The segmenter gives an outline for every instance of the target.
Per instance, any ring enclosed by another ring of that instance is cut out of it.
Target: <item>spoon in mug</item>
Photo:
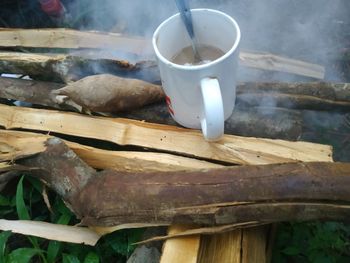
[[[177,7],[180,13],[181,17],[182,20],[185,25],[187,31],[189,35],[191,40],[191,44],[194,56],[194,63],[199,65],[202,60],[198,52],[198,47],[197,49],[196,41],[193,28],[193,25],[191,12],[188,4],[188,0],[175,0],[176,2]]]

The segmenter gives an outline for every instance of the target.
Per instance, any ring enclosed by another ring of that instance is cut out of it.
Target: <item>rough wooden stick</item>
[[[325,72],[325,68],[319,65],[308,63],[298,60],[288,58],[279,56],[273,54],[261,52],[241,52],[239,55],[241,64],[247,66],[255,68],[269,70],[285,72],[310,77],[317,79],[324,79]]]
[[[249,138],[230,135],[225,135],[220,141],[214,142],[208,142],[204,140],[201,133],[194,130],[179,128],[173,126],[154,124],[125,119],[112,118],[92,117],[79,114],[58,112],[58,111],[39,110],[30,108],[15,107],[0,105],[0,124],[8,129],[20,128],[54,132],[71,135],[108,141],[122,145],[133,145],[155,149],[208,159],[238,164],[260,164],[303,161],[309,162],[314,161],[332,161],[332,154],[331,147],[329,146],[305,142],[292,142],[280,140]]]
[[[90,31],[81,31],[63,28],[31,29],[14,29],[2,28],[0,31],[0,46],[5,47],[27,47],[50,48],[64,48],[68,49],[87,48],[112,49],[139,54],[149,51],[145,49],[150,46],[150,42],[145,39],[137,37],[129,37],[114,33]]]
[[[150,39],[146,39],[102,32],[86,32],[69,29],[2,29],[0,32],[0,46],[11,47],[21,46],[26,47],[64,48],[85,48],[106,49],[119,50],[124,52],[140,54],[149,54],[153,52]],[[249,52],[245,51],[240,53],[240,63],[245,66],[266,70],[280,71],[320,79],[324,78],[325,71],[324,67],[317,65],[297,60],[287,58],[264,52]]]
[[[157,67],[155,63],[151,62],[141,62],[134,64],[124,60],[105,59],[76,56],[64,54],[39,54],[31,53],[9,52],[0,52],[0,73],[9,73],[29,75],[33,78],[41,80],[47,80],[61,82],[68,82],[79,79],[86,76],[95,74],[106,73],[128,77],[141,78],[140,73],[144,78],[146,80],[159,80]]]
[[[228,168],[213,169],[197,172],[120,173],[110,170],[96,172],[84,163],[66,146],[57,139],[49,139],[46,144],[46,151],[28,158],[20,160],[19,164],[40,168],[43,172],[33,171],[33,175],[38,176],[63,197],[83,223],[94,226],[111,226],[127,223],[140,223],[169,224],[173,223],[215,225],[229,224],[255,221],[266,223],[282,221],[323,219],[336,220],[342,220],[348,218],[350,210],[350,190],[348,186],[350,182],[350,164],[342,163],[299,163],[253,166],[240,166]]]
[[[64,141],[77,155],[89,165],[94,168],[101,169],[112,169],[121,171],[138,172],[172,171],[177,170],[216,168],[223,167],[220,165],[185,157],[163,153],[124,151],[116,151],[104,150],[68,141]],[[11,161],[19,159],[42,152],[45,147],[45,141],[53,136],[27,132],[0,130],[0,162],[7,161]]]
[[[296,111],[278,108],[261,108],[249,107],[244,109],[237,107],[234,111],[231,117],[227,120],[225,129],[226,133],[240,135],[255,137],[274,138],[286,139],[291,140],[295,140],[301,136],[302,129],[301,114]],[[0,78],[0,97],[2,98],[18,100],[64,110],[72,110],[77,111],[76,107],[72,107],[69,100],[61,99],[51,92],[64,86],[64,84],[29,80],[6,78]],[[128,118],[163,124],[176,125],[169,113],[165,103],[157,103],[126,113],[119,114],[118,116]],[[239,97],[237,103],[240,104]],[[241,88],[243,89],[246,84]]]

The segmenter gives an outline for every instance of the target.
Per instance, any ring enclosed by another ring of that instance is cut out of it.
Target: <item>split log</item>
[[[68,29],[2,29],[0,32],[0,46],[9,47],[22,47],[67,48],[83,48],[106,49],[116,50],[129,53],[135,53],[139,55],[148,55],[153,52],[150,39],[146,39],[102,32],[85,32]],[[325,69],[321,66],[293,59],[287,58],[264,52],[246,52],[240,52],[239,57],[241,65],[248,67],[256,68],[264,70],[269,70],[285,72],[309,77],[319,79],[323,79],[325,74]]]
[[[98,169],[110,169],[122,171],[137,172],[173,171],[178,170],[206,169],[207,168],[218,168],[222,166],[220,165],[191,158],[184,157],[163,153],[124,151],[118,151],[104,150],[68,141],[64,141],[82,160],[92,167]],[[0,162],[12,161],[42,152],[45,147],[45,141],[52,137],[52,136],[26,132],[0,130]]]
[[[42,172],[36,170],[31,173],[39,177],[64,198],[77,216],[82,219],[83,224],[95,226],[111,226],[127,223],[143,223],[166,224],[179,223],[183,224],[216,225],[239,223],[256,221],[263,224],[283,221],[324,219],[329,220],[348,220],[350,211],[350,190],[348,186],[350,182],[350,163],[297,163],[250,166],[240,166],[191,172],[124,173],[111,170],[105,170],[99,173],[93,170],[82,161],[65,145],[59,140],[55,138],[47,140],[45,152],[17,161],[21,165],[40,168]]]
[[[172,126],[148,123],[126,119],[98,117],[87,116],[79,114],[49,110],[41,110],[29,108],[15,107],[0,105],[0,124],[8,129],[19,128],[46,131],[107,141],[121,145],[133,145],[175,153],[187,156],[194,156],[209,160],[214,160],[234,164],[259,164],[278,163],[302,161],[308,162],[317,161],[332,161],[332,151],[330,146],[304,142],[292,142],[280,140],[264,139],[249,137],[243,137],[231,135],[224,135],[220,141],[214,142],[206,142],[199,131],[188,129],[180,128]]]
[[[67,49],[88,48],[110,49],[139,54],[147,53],[146,47],[150,46],[150,42],[143,38],[137,37],[123,36],[119,34],[113,33],[90,31],[81,31],[63,28],[33,29],[14,29],[2,28],[0,31],[0,46],[5,47],[25,47],[48,48],[63,48]]]
[[[287,58],[264,52],[240,52],[239,56],[241,64],[247,66],[254,68],[261,69],[269,70],[278,71],[300,75],[317,79],[324,79],[325,73],[325,68],[319,65],[315,64],[308,63],[298,60]]]
[[[72,81],[77,80],[90,75],[105,73],[126,77],[141,78],[141,76],[148,81],[160,80],[157,65],[153,62],[149,62],[145,61],[134,64],[124,60],[105,59],[84,57],[62,54],[42,54],[11,52],[0,52],[0,73],[8,73],[28,75],[35,79],[42,80],[47,80],[66,83]]]

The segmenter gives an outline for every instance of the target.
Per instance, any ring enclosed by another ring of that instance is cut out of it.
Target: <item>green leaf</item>
[[[56,258],[61,247],[61,242],[52,240],[51,242],[50,240],[47,250],[47,261],[50,263],[52,263],[56,261]]]
[[[10,200],[7,198],[1,195],[0,196],[0,206],[10,206],[11,204]]]
[[[85,257],[84,262],[85,263],[99,263],[99,258],[97,254],[93,252],[89,252],[87,256]]]
[[[5,262],[5,258],[6,254],[5,251],[6,247],[6,243],[8,239],[11,235],[11,232],[10,231],[6,231],[1,233],[0,234],[0,262]]]
[[[62,263],[80,263],[79,259],[76,256],[67,254],[63,254],[63,259]]]
[[[18,248],[10,253],[8,258],[7,262],[12,263],[26,263],[30,262],[31,258],[36,255],[41,253],[42,251],[38,249],[30,248]]]
[[[16,197],[16,206],[17,212],[19,219],[24,220],[30,220],[30,217],[24,201],[23,194],[23,182],[24,176],[22,176],[17,186]]]
[[[62,243],[57,241],[50,241],[47,250],[47,261],[50,263],[55,261],[59,251],[62,245]],[[71,218],[71,215],[69,214],[64,214],[60,216],[56,223],[59,224],[67,225],[69,222]]]
[[[284,254],[292,256],[297,255],[300,253],[300,249],[298,247],[292,246],[290,246],[282,250],[282,251]]]

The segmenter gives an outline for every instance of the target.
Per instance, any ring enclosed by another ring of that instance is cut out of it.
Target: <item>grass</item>
[[[123,230],[107,235],[99,240],[98,244],[94,247],[83,245],[47,240],[40,238],[16,234],[6,231],[0,232],[0,263],[22,263],[33,262],[52,263],[56,262],[73,263],[125,262],[135,248],[131,244],[139,240],[143,232],[142,228],[134,230]],[[0,217],[6,219],[12,220],[16,219],[45,221],[60,224],[73,225],[79,222],[58,196],[53,193],[49,193],[52,213],[50,212],[45,203],[42,196],[43,188],[41,182],[34,178],[26,176],[15,182],[15,184],[11,183],[0,196]]]

